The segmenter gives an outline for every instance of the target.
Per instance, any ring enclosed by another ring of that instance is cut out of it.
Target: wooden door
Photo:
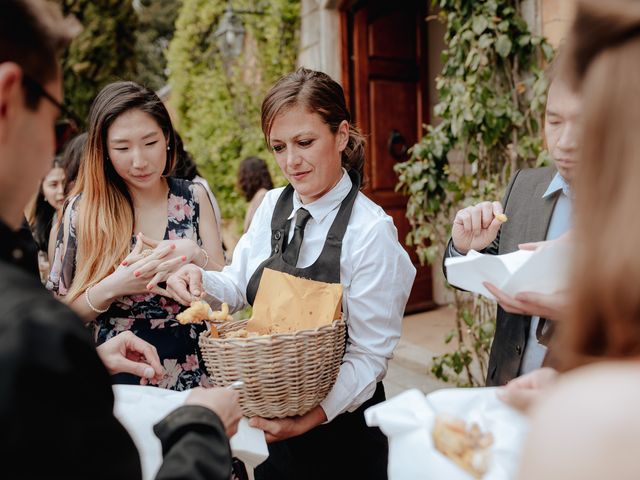
[[[432,289],[431,267],[420,265],[414,249],[406,245],[406,237],[410,227],[405,215],[407,199],[394,191],[399,178],[393,169],[395,164],[407,159],[406,149],[414,145],[423,133],[422,125],[428,122],[426,66],[426,0],[372,0],[344,8],[342,16],[343,80],[354,119],[367,137],[367,161],[365,165],[365,177],[367,184],[364,193],[383,208],[394,220],[400,240],[404,245],[417,269],[417,274],[407,307],[409,313],[434,307]]]

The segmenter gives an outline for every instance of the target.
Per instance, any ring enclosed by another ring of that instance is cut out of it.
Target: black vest
[[[246,295],[248,303],[252,306],[265,268],[287,273],[294,276],[329,283],[340,283],[340,261],[342,245],[342,241],[348,225],[354,203],[359,190],[360,180],[358,173],[350,170],[349,174],[352,181],[351,190],[342,202],[339,210],[328,232],[321,254],[314,263],[305,268],[298,268],[294,265],[288,264],[283,257],[287,244],[287,239],[291,221],[289,217],[293,208],[293,187],[289,184],[281,194],[276,204],[271,221],[271,256],[259,265],[247,284]]]
[[[383,384],[379,381],[373,396],[353,412],[341,414],[330,422],[316,427],[302,435],[269,444],[269,458],[255,469],[255,480],[335,480],[365,478],[369,480],[387,480],[388,442],[385,435],[376,427],[367,427],[363,412],[369,407],[385,400]],[[340,261],[343,238],[349,222],[354,202],[359,190],[360,178],[357,172],[349,171],[353,185],[347,197],[343,200],[337,215],[329,230],[321,254],[313,264],[305,268],[297,268],[285,262],[283,255],[290,226],[289,217],[293,207],[293,189],[289,184],[281,194],[275,207],[271,224],[271,256],[258,267],[249,281],[246,292],[248,303],[253,303],[265,267],[288,273],[295,276],[330,283],[340,283]]]

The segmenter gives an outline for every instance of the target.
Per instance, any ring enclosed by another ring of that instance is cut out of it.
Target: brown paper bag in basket
[[[329,325],[341,316],[342,285],[322,282],[300,278],[286,273],[265,268],[259,286],[254,303],[252,316],[247,325],[247,330],[265,334],[292,332],[307,329],[312,329],[325,325]]]

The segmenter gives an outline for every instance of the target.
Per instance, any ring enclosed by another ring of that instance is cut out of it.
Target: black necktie
[[[296,217],[294,233],[291,241],[287,246],[283,255],[284,260],[290,265],[295,267],[299,256],[300,248],[302,243],[306,224],[311,217],[310,213],[305,208],[299,208],[296,214]]]

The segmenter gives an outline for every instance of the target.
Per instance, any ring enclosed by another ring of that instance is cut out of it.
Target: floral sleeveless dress
[[[98,316],[95,321],[95,339],[98,346],[123,331],[129,330],[136,335],[156,347],[161,363],[167,373],[157,386],[174,390],[183,390],[199,386],[202,382],[206,384],[205,369],[198,347],[198,335],[206,328],[202,325],[180,325],[175,316],[185,308],[172,299],[151,293],[121,297],[112,303],[108,311]],[[164,240],[188,238],[202,244],[199,234],[199,205],[194,184],[190,181],[172,178],[167,178],[169,188],[168,201],[168,222]],[[78,202],[71,199],[72,210],[66,249],[63,256],[61,251],[63,246],[64,228],[59,229],[52,268],[46,287],[61,295],[65,295],[73,279],[76,265],[76,246],[75,215]],[[118,374],[113,377],[113,383],[128,384],[139,384],[140,378],[130,374]],[[131,237],[131,250],[135,243],[135,236]]]

